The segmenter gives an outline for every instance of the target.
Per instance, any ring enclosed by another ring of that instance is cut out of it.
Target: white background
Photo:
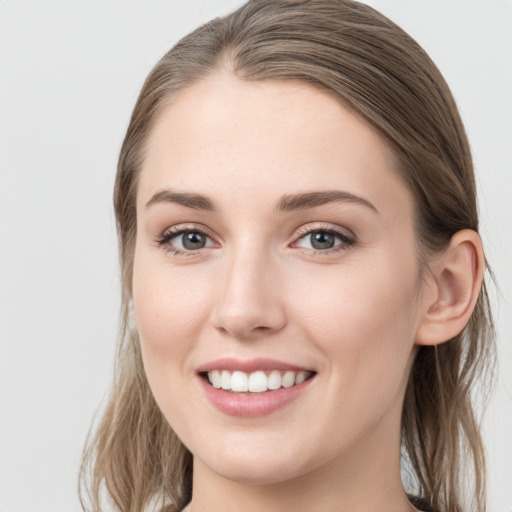
[[[242,4],[234,0],[82,0],[0,0],[0,512],[42,512],[79,511],[75,482],[81,450],[91,420],[104,396],[110,381],[117,326],[118,296],[118,269],[111,197],[117,155],[139,87],[155,61],[178,39],[203,22]],[[491,512],[512,512],[512,312],[510,303],[512,299],[512,2],[508,0],[375,0],[370,3],[399,24],[422,44],[443,72],[459,105],[473,148],[479,186],[482,229],[488,257],[496,273],[502,295],[497,314],[500,372],[494,400],[488,412],[484,430],[489,454]]]

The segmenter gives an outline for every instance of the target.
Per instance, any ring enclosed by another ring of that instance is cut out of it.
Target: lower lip
[[[309,386],[314,378],[312,377],[300,384],[287,388],[281,388],[278,390],[254,394],[244,393],[235,393],[215,388],[199,375],[199,379],[207,397],[214,406],[223,413],[233,416],[242,417],[255,417],[267,415],[285,406],[300,396]]]

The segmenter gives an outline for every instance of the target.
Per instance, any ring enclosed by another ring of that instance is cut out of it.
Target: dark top
[[[424,512],[439,512],[434,509],[430,507],[430,506],[426,500],[421,498],[412,496],[408,496],[409,500],[413,506],[420,510]]]

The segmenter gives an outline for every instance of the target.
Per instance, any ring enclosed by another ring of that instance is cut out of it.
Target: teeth
[[[249,391],[248,377],[246,373],[239,371],[234,371],[231,377],[231,390],[237,392],[245,392]]]
[[[249,392],[258,393],[265,392],[269,390],[276,390],[282,388],[288,388],[303,383],[311,374],[311,372],[305,371],[287,371],[282,374],[277,370],[271,371],[268,375],[263,371],[258,371],[248,374],[241,371],[237,371],[231,372],[227,370],[213,370],[208,373],[208,378],[213,387],[220,389],[236,392]]]
[[[295,377],[295,385],[301,384],[303,382],[308,378],[309,374],[309,372],[304,371],[300,371],[299,373],[298,371]]]
[[[209,377],[210,381],[213,386],[214,387],[218,389],[221,388],[221,375],[219,371],[215,370],[209,373]]]
[[[258,372],[251,373],[248,380],[248,390],[251,392],[263,392],[267,390],[267,377],[263,371],[256,371]]]
[[[231,373],[228,371],[224,370],[221,374],[221,388],[225,390],[230,390],[231,388]],[[210,378],[210,382],[211,382],[211,378],[209,377]]]
[[[282,385],[284,388],[288,388],[293,386],[295,382],[295,372],[289,371],[287,371],[282,378]]]
[[[268,378],[267,387],[271,390],[276,390],[280,388],[281,387],[281,383],[282,381],[280,372],[276,370],[273,370],[270,374]]]

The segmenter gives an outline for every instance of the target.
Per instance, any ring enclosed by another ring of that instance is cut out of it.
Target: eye
[[[164,246],[170,251],[178,254],[181,253],[188,253],[211,247],[215,245],[212,239],[204,232],[198,229],[178,229],[173,228],[163,234],[157,241],[159,246]]]
[[[310,249],[316,251],[327,252],[340,250],[354,244],[354,240],[343,233],[332,228],[322,228],[318,229],[310,230],[304,235],[299,238],[295,244],[297,246],[306,249]]]

